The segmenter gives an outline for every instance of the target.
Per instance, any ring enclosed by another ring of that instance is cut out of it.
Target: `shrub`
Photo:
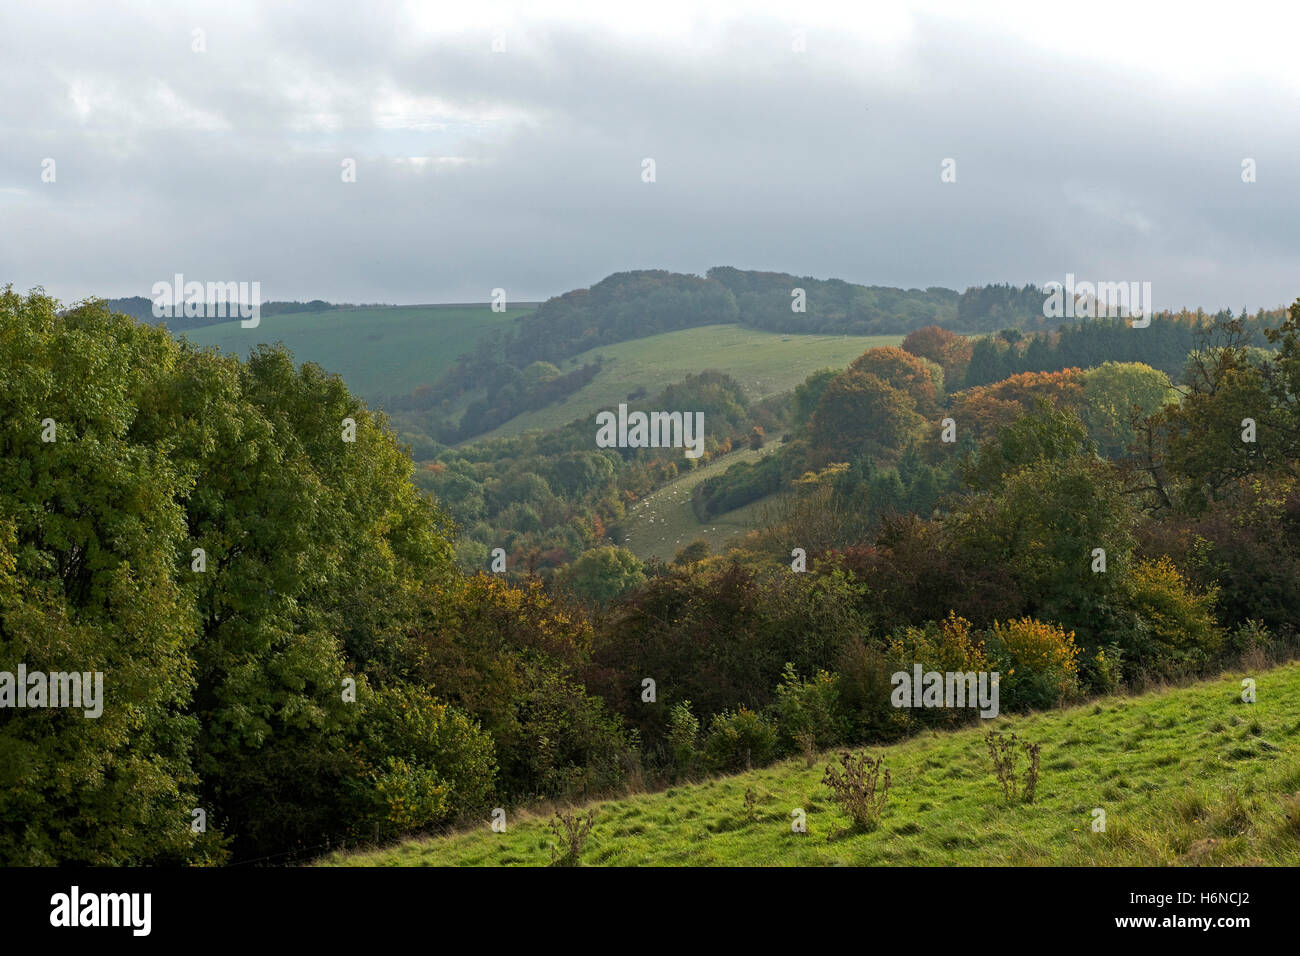
[[[780,489],[782,477],[780,456],[772,455],[755,462],[739,462],[729,467],[723,474],[710,477],[697,486],[693,499],[693,505],[699,518],[706,521],[709,517],[730,511],[764,497]]]
[[[366,696],[364,718],[359,722],[363,752],[374,767],[369,773],[371,811],[363,825],[387,832],[401,832],[438,825],[485,805],[492,789],[495,766],[493,741],[471,718],[458,709],[439,702],[419,688],[398,685]]]
[[[953,672],[962,673],[986,671],[990,669],[984,650],[984,641],[973,638],[970,622],[950,612],[948,618],[940,622],[929,621],[922,627],[906,627],[894,631],[889,640],[888,660],[891,673],[903,671],[911,675],[915,665],[921,665],[923,671]],[[896,711],[904,722],[949,723],[968,719],[974,711],[949,708],[923,708]]]
[[[918,662],[926,670],[951,671],[978,671],[988,669],[982,640],[976,640],[972,635],[970,622],[950,612],[949,616],[942,622],[928,622],[922,627],[906,627],[894,632],[890,639],[890,663],[910,668]]]
[[[503,764],[509,771],[509,777],[519,782],[516,792],[523,794],[545,794],[569,797],[612,790],[622,781],[632,742],[625,733],[620,718],[607,712],[600,699],[587,694],[580,683],[557,670],[538,665],[526,667],[516,707],[522,719],[518,729],[518,749],[512,748],[507,755],[502,747]]]
[[[414,767],[401,758],[389,756],[384,759],[381,767],[371,771],[370,778],[372,798],[374,802],[371,817],[377,836],[381,831],[387,834],[407,832],[431,825],[447,818],[452,812],[451,789],[432,768]]]
[[[1068,633],[1057,625],[1037,621],[1027,617],[1002,623],[995,622],[988,635],[990,655],[999,673],[999,706],[1004,709],[1021,710],[1035,708],[1049,708],[1079,695],[1080,691],[1076,658],[1079,652],[1072,632]]]
[[[1202,669],[1218,656],[1224,645],[1224,635],[1213,614],[1218,590],[1213,587],[1197,592],[1168,557],[1162,556],[1154,560],[1138,562],[1126,580],[1130,602],[1139,622],[1134,634],[1135,647],[1131,649],[1136,663],[1162,674],[1168,674],[1189,666],[1194,669]]]
[[[669,713],[667,740],[674,767],[679,775],[687,776],[693,773],[698,765],[700,757],[698,746],[700,723],[697,717],[693,714],[691,702],[687,700],[671,706]]]
[[[847,721],[840,703],[838,677],[820,669],[813,679],[800,680],[792,663],[787,663],[777,690],[774,708],[778,734],[781,745],[791,745],[805,752],[821,747],[834,746],[843,740],[847,730]]]
[[[1089,689],[1097,693],[1110,693],[1116,691],[1122,683],[1124,658],[1122,649],[1118,645],[1112,644],[1097,650],[1095,655],[1083,659],[1080,674],[1081,682]]]
[[[1244,666],[1263,666],[1267,661],[1268,652],[1273,642],[1273,635],[1261,620],[1247,620],[1236,628],[1228,638],[1225,650],[1238,657]]]
[[[868,832],[878,828],[891,784],[890,770],[884,768],[884,757],[872,758],[864,754],[854,755],[846,751],[839,756],[843,771],[828,764],[822,783],[830,789],[835,800],[853,821],[855,828]],[[884,773],[883,782],[879,776],[883,768]]]
[[[859,640],[846,645],[840,652],[836,662],[839,684],[841,703],[848,717],[850,728],[848,736],[856,740],[895,740],[906,731],[908,724],[908,712],[890,706],[891,670],[886,651],[873,642]]]
[[[705,560],[709,555],[709,543],[703,539],[697,539],[678,550],[672,563],[676,566],[685,566]]]
[[[777,732],[763,716],[742,706],[735,711],[725,711],[714,717],[704,747],[706,763],[710,770],[732,772],[771,762],[777,748]]]

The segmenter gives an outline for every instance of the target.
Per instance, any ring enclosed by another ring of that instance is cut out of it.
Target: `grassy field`
[[[736,325],[715,325],[682,330],[593,349],[563,363],[563,372],[603,356],[602,370],[589,384],[560,403],[520,415],[477,440],[487,437],[507,437],[532,429],[548,430],[617,406],[634,389],[644,386],[651,397],[668,385],[683,379],[688,374],[715,368],[728,373],[740,383],[750,399],[760,399],[792,390],[813,372],[825,367],[843,368],[869,348],[900,344],[902,336],[841,336],[787,335],[749,329]]]
[[[486,304],[453,306],[435,305],[341,310],[318,313],[300,313],[263,317],[258,327],[244,330],[237,321],[205,327],[188,333],[188,338],[198,345],[214,345],[243,357],[256,345],[283,341],[298,362],[316,362],[328,371],[340,374],[353,392],[369,399],[384,395],[407,394],[421,384],[432,384],[464,353],[471,350],[484,333],[506,325],[535,307],[531,303],[499,314]]]
[[[693,491],[698,484],[710,477],[721,474],[734,464],[759,460],[780,448],[780,442],[769,442],[759,451],[743,448],[711,461],[705,465],[684,473],[628,508],[624,522],[628,530],[621,544],[631,550],[643,561],[656,557],[665,561],[671,560],[679,549],[700,537],[708,542],[712,553],[722,551],[730,539],[743,535],[751,530],[767,498],[761,499],[702,523],[696,518],[691,502]]]
[[[1250,674],[1258,683],[1258,704],[1241,702],[1241,674],[1135,697],[1110,697],[1067,710],[990,721],[976,729],[928,734],[873,752],[883,753],[894,780],[880,830],[854,833],[820,781],[829,753],[812,769],[795,760],[749,773],[593,804],[596,822],[582,857],[585,863],[615,865],[1046,865],[1300,865],[1300,807],[1285,798],[1300,789],[1300,662]],[[333,854],[322,862],[331,865],[538,865],[550,863],[553,838],[546,824],[548,813],[511,813],[507,833],[492,833],[487,823],[446,837],[417,839],[374,851]],[[1038,798],[1034,804],[1004,805],[981,736],[989,726],[1043,743]],[[806,811],[807,834],[791,832],[791,810]],[[752,787],[757,797],[757,819],[747,820],[743,796]],[[1094,807],[1105,811],[1105,832],[1092,831]]]

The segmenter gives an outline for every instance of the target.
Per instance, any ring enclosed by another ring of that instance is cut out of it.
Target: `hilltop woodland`
[[[590,363],[561,373],[561,367],[593,348],[687,328],[732,323],[763,330],[794,334],[851,335],[906,334],[931,324],[964,332],[990,332],[1005,328],[1027,330],[1044,329],[1043,292],[1036,287],[986,286],[962,293],[940,288],[921,290],[857,285],[846,281],[714,267],[703,277],[652,270],[617,273],[592,286],[550,299],[509,328],[484,337],[437,382],[421,386],[410,394],[378,396],[404,432],[419,437],[422,446],[460,443],[486,433],[525,409],[555,402],[583,387],[598,370]],[[792,309],[794,289],[803,290],[802,312]]]
[[[244,360],[192,347],[93,300],[65,309],[42,293],[0,295],[0,669],[103,671],[105,706],[96,720],[66,709],[0,710],[0,860],[7,864],[278,863],[484,817],[494,807],[622,792],[846,744],[878,743],[967,719],[956,710],[891,708],[889,675],[899,669],[1000,670],[1003,712],[1053,707],[1093,694],[1209,674],[1227,662],[1288,654],[1300,619],[1300,309],[1246,316],[1163,315],[1143,330],[1118,320],[969,338],[938,325],[961,306],[938,291],[912,297],[903,347],[869,350],[845,369],[819,372],[786,398],[751,407],[725,374],[703,373],[643,406],[705,410],[711,453],[782,430],[789,438],[760,462],[701,483],[696,507],[710,513],[766,495],[762,524],[728,554],[683,553],[674,565],[643,565],[613,542],[626,505],[686,465],[680,449],[594,450],[590,422],[545,434],[437,450],[416,468],[388,419],[353,396],[340,379],[270,346]],[[629,292],[626,312],[508,343],[528,365],[577,351],[590,327],[618,337],[644,308]],[[701,296],[763,316],[762,290],[711,272]],[[849,298],[845,321],[888,325],[869,305]],[[488,543],[511,553],[509,574],[486,573]],[[772,282],[788,310],[788,276]]]

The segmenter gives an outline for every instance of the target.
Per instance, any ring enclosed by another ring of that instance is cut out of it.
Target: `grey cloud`
[[[1048,55],[991,27],[978,32],[923,18],[905,48],[888,55],[832,33],[811,33],[808,54],[790,54],[788,23],[756,19],[733,22],[713,36],[710,49],[658,39],[637,40],[576,24],[526,24],[494,55],[483,30],[419,39],[396,6],[312,5],[251,8],[244,19],[85,5],[74,20],[34,7],[6,14],[0,53],[0,281],[45,286],[59,296],[142,294],[171,273],[259,281],[268,297],[405,302],[484,300],[497,285],[517,299],[544,298],[627,268],[666,268],[697,273],[720,263],[903,286],[1044,282],[1072,271],[1084,278],[1151,280],[1158,305],[1273,306],[1296,297],[1299,141],[1289,94],[1246,82],[1208,94],[1152,82],[1141,64],[1125,69]],[[447,104],[406,129],[378,125],[384,96]],[[73,77],[93,91],[88,115],[80,117],[67,86]],[[192,54],[189,30],[206,24],[209,51]],[[1259,182],[1242,184],[1239,162],[1248,155],[1258,162]],[[358,183],[339,182],[342,158],[358,160]],[[40,183],[40,160],[57,159],[58,183]],[[944,157],[957,159],[958,183],[939,182]],[[657,161],[657,183],[640,182],[641,158]]]

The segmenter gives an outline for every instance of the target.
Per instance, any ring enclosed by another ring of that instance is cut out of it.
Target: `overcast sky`
[[[1062,280],[1151,281],[1155,307],[1274,307],[1300,296],[1300,87],[1295,4],[1091,3],[736,3],[395,3],[148,3],[0,1],[0,284],[44,288],[62,299],[143,294],[178,271],[193,281],[261,281],[263,298],[405,303],[486,301],[496,286],[521,301],[590,285],[613,271],[654,267],[699,274],[718,264],[906,287]],[[956,182],[941,182],[943,160],[955,159]],[[655,160],[655,183],[642,182],[643,159]],[[1257,182],[1243,183],[1244,159],[1254,159]],[[342,181],[346,159],[356,161],[356,182]]]

